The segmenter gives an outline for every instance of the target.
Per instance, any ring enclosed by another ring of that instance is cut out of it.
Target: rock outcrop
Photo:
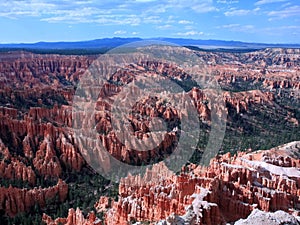
[[[162,164],[155,165],[152,171],[147,171],[143,177],[135,176],[130,176],[122,180],[119,186],[119,201],[113,201],[102,197],[96,205],[99,211],[105,211],[105,224],[127,224],[131,221],[162,221],[158,224],[176,224],[175,221],[185,223],[199,225],[210,224],[215,225],[227,222],[233,222],[241,218],[246,218],[255,209],[270,212],[281,210],[291,213],[299,213],[300,193],[300,173],[296,164],[290,164],[286,163],[285,167],[276,166],[282,159],[270,163],[268,158],[274,150],[249,153],[239,153],[233,156],[228,154],[214,158],[208,167],[192,165],[185,169],[185,172],[178,175],[173,174]],[[294,161],[299,163],[299,159],[293,158],[288,149],[294,148],[299,150],[299,142],[295,142],[287,147],[282,145],[279,149],[288,155],[283,161],[290,162]]]
[[[34,185],[36,181],[36,176],[31,166],[28,166],[18,159],[18,157],[14,157],[10,154],[9,150],[3,143],[1,139],[0,140],[0,155],[1,159],[0,164],[0,177],[5,179],[12,180],[17,180],[28,181],[29,184]]]
[[[195,51],[204,65],[206,72],[216,78],[222,88],[227,90],[217,97],[222,99],[226,107],[215,105],[214,100],[217,93],[210,89],[201,90],[202,85],[198,85],[188,72],[174,65],[156,61],[141,61],[129,65],[113,74],[100,90],[96,88],[87,90],[87,96],[95,96],[96,105],[94,118],[79,113],[79,122],[72,118],[72,103],[79,79],[87,75],[85,72],[97,56],[80,56],[42,55],[23,52],[0,53],[0,178],[5,185],[0,187],[0,211],[12,217],[21,212],[27,212],[36,205],[44,207],[47,201],[52,199],[64,202],[66,198],[69,186],[61,180],[69,171],[86,173],[82,170],[87,164],[82,153],[93,145],[93,140],[87,139],[80,143],[76,142],[73,128],[79,125],[95,128],[97,138],[109,154],[122,162],[137,165],[147,164],[162,160],[172,153],[180,137],[180,120],[190,113],[189,105],[193,105],[199,116],[194,122],[209,130],[212,118],[212,109],[218,115],[228,111],[228,129],[238,133],[250,127],[250,134],[258,128],[264,134],[264,121],[258,119],[257,115],[262,112],[262,116],[276,117],[271,126],[280,121],[297,134],[299,124],[297,111],[300,89],[299,71],[300,61],[300,52],[296,49],[267,49],[259,51],[240,54]],[[154,223],[167,224],[182,223],[206,225],[217,225],[247,217],[253,210],[272,211],[282,210],[289,213],[298,213],[300,192],[299,169],[300,163],[295,147],[299,142],[267,151],[218,156],[212,160],[208,167],[190,165],[177,175],[170,172],[161,164],[154,166],[153,170],[146,172],[145,177],[129,176],[121,181],[119,188],[119,201],[114,201],[103,196],[96,205],[97,210],[105,212],[105,224],[126,224],[136,221],[150,221]],[[111,112],[115,100],[122,92],[123,88],[138,81],[138,75],[151,77],[156,79],[160,76],[177,84],[187,92],[179,93],[176,103],[180,102],[183,110],[177,110],[168,100],[153,96],[145,96],[140,92],[140,99],[131,106],[130,113],[123,118],[130,126],[123,129],[125,135],[136,138],[136,142],[126,143],[115,128],[119,123],[113,124]],[[67,218],[52,219],[44,214],[44,221],[48,224],[102,224],[92,213],[86,219],[80,210],[70,209]],[[156,143],[158,138],[150,133],[160,134],[164,127],[164,121],[168,129],[161,144],[147,151],[135,151],[140,148],[138,140],[150,140]],[[53,182],[59,180],[57,185],[48,188],[34,187],[42,179]],[[26,188],[6,186],[10,184],[26,184]],[[152,123],[156,117],[161,119]],[[237,119],[245,123],[238,124]],[[97,149],[91,148],[98,154]]]
[[[46,201],[50,201],[56,198],[61,202],[65,201],[68,191],[68,185],[60,179],[55,186],[47,188],[41,189],[43,188],[23,189],[19,188],[15,188],[11,186],[7,188],[3,187],[0,187],[0,210],[3,210],[7,215],[12,217],[22,212],[27,212],[36,205],[43,207],[46,205]]]
[[[40,87],[41,85],[48,86],[50,85],[56,88],[63,86],[63,82],[76,81],[80,75],[84,73],[95,57],[79,56],[67,56],[51,54],[49,55],[42,55],[25,52],[20,52],[16,51],[14,52],[1,53],[0,67],[1,75],[3,75],[5,81],[2,85],[13,87],[19,89]]]
[[[290,225],[296,225],[300,224],[300,220],[289,214],[283,211],[277,211],[273,213],[268,212],[268,213],[256,209],[251,212],[247,219],[241,219],[234,223],[234,225],[251,225],[255,224],[266,225],[283,225],[281,224]]]
[[[84,216],[79,208],[77,208],[75,212],[74,208],[69,210],[67,218],[58,218],[54,220],[50,217],[45,214],[43,216],[43,222],[48,225],[92,225],[103,225],[102,221],[98,218],[96,216],[92,211],[87,217],[88,218],[84,218]]]
[[[56,105],[53,109],[39,108],[31,108],[28,113],[22,120],[15,118],[15,112],[7,109],[5,114],[0,114],[1,136],[3,148],[7,147],[11,148],[10,152],[16,158],[21,158],[26,161],[33,160],[33,167],[44,177],[48,178],[52,177],[57,178],[61,176],[62,172],[62,165],[68,168],[79,172],[85,163],[83,158],[75,147],[70,126],[72,125],[71,120],[71,108],[67,106],[58,108]]]

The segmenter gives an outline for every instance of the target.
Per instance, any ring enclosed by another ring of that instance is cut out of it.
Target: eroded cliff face
[[[198,225],[210,224],[215,225],[235,221],[241,218],[245,218],[255,209],[270,212],[281,210],[299,215],[300,191],[300,185],[299,158],[293,158],[295,152],[300,150],[300,142],[295,142],[278,148],[282,155],[277,158],[275,149],[250,153],[239,153],[233,156],[228,154],[214,158],[208,167],[197,166],[192,164],[186,168],[184,173],[177,175],[173,174],[162,164],[155,165],[151,171],[147,171],[143,177],[135,176],[130,176],[122,180],[119,187],[119,201],[113,201],[103,196],[96,205],[97,210],[105,212],[105,224],[130,224],[130,221],[157,221],[161,224],[182,224],[186,223]]]
[[[59,180],[56,186],[45,188],[35,188],[31,189],[21,188],[16,188],[11,186],[7,188],[3,187],[0,187],[0,210],[3,210],[8,216],[12,217],[22,212],[29,212],[31,208],[37,205],[42,208],[45,207],[47,201],[53,201],[57,200],[60,202],[64,202],[67,197],[68,190],[68,186],[63,180]]]
[[[78,56],[41,55],[22,52],[3,53],[0,64],[1,75],[5,81],[3,85],[3,98],[1,98],[7,106],[1,108],[1,138],[5,144],[10,143],[12,149],[18,154],[23,154],[29,159],[33,159],[34,166],[42,176],[60,177],[62,173],[62,165],[80,172],[84,162],[78,150],[83,150],[84,146],[75,146],[71,130],[72,124],[72,108],[63,104],[71,104],[75,92],[73,86],[78,79],[83,76],[88,67],[96,57]],[[216,115],[228,110],[217,105],[212,105],[212,100],[206,92],[193,86],[192,78],[186,71],[166,63],[150,61],[141,61],[113,74],[109,81],[101,88],[96,108],[95,124],[101,141],[111,155],[124,162],[136,164],[147,163],[152,160],[160,160],[174,148],[174,143],[178,141],[178,133],[168,132],[163,145],[146,153],[139,154],[131,150],[119,141],[113,130],[110,112],[112,101],[121,91],[123,87],[135,80],[138,75],[145,75],[155,77],[159,74],[182,84],[185,88],[190,89],[186,94],[190,97],[200,117],[200,120],[209,125],[211,120],[211,108],[217,109]],[[293,75],[299,68],[299,54],[294,50],[266,50],[262,51],[236,55],[228,53],[209,53],[197,52],[200,58],[207,61],[206,70],[216,75],[222,87],[229,79],[232,87],[237,83],[250,79],[252,83],[260,83],[263,87],[267,79],[275,77],[280,80],[288,79],[289,85],[274,86],[274,90],[280,89],[287,90],[291,95],[299,90],[299,80]],[[222,97],[225,105],[232,108],[241,120],[251,125],[257,123],[255,116],[256,109],[263,110],[267,106],[266,114],[277,104],[273,103],[278,95],[286,94],[269,91],[267,85],[265,90],[261,91],[257,90],[235,93],[225,92]],[[153,118],[158,116],[168,122],[172,121],[171,125],[175,130],[182,113],[188,114],[188,110],[179,112],[161,100],[146,97],[143,101],[133,106],[133,112],[141,116],[130,115],[127,119],[132,125],[131,134],[140,139],[146,139],[150,130],[149,121],[138,118],[142,116]],[[294,113],[279,109],[277,111],[284,116],[289,127],[297,126],[299,122]],[[17,110],[20,103],[24,105],[28,104],[27,111]],[[258,68],[268,71],[273,74],[264,76]],[[245,132],[245,127],[232,127],[241,132]],[[43,161],[45,157],[52,162],[46,166]],[[228,119],[234,123],[235,118],[229,115]],[[183,81],[187,82],[190,86],[186,87]],[[54,96],[61,96],[56,100]]]
[[[98,218],[96,216],[93,212],[89,213],[89,214],[86,219],[79,208],[77,208],[75,212],[74,208],[69,210],[67,218],[58,218],[54,220],[50,217],[45,214],[43,216],[43,222],[50,225],[58,225],[62,224],[69,225],[103,225],[102,221]]]
[[[202,57],[209,62],[211,73],[217,75],[220,83],[225,87],[231,89],[239,88],[240,90],[245,89],[249,90],[252,89],[256,89],[255,85],[263,84],[263,86],[269,89],[277,89],[275,88],[287,89],[291,88],[295,90],[299,90],[299,77],[291,75],[298,71],[300,62],[299,57],[299,49],[281,49],[271,48],[269,49],[261,50],[253,52],[241,54],[221,53],[207,53],[202,52],[196,53],[201,57]]]
[[[30,108],[28,114],[22,119],[17,119],[14,114],[12,115],[8,113],[0,114],[1,136],[3,148],[6,148],[5,143],[13,154],[20,158],[23,158],[28,164],[31,159],[33,163],[33,166],[37,170],[39,174],[45,177],[49,176],[57,178],[60,177],[62,171],[61,164],[77,171],[81,169],[84,164],[84,161],[78,150],[74,146],[74,141],[72,140],[71,123],[71,107],[65,106],[60,108],[56,107],[52,109],[42,108]],[[5,156],[7,159],[11,157],[9,152]]]
[[[0,60],[1,58],[0,69],[2,72],[1,78],[2,82],[0,84],[1,88],[9,86],[12,88],[20,89],[31,88],[38,88],[43,89],[43,87],[49,87],[49,85],[54,88],[63,87],[63,81],[68,82],[76,81],[80,75],[84,73],[95,57],[79,56],[67,56],[51,54],[46,55],[32,54],[34,53],[16,51],[16,52],[1,53]]]
[[[14,180],[20,180],[27,181],[32,185],[34,185],[36,181],[36,177],[34,172],[33,169],[25,164],[16,157],[12,157],[10,153],[8,148],[4,145],[1,139],[0,140],[1,159],[0,166],[0,176],[5,179]]]
[[[8,216],[14,216],[22,212],[28,212],[33,206],[38,205],[43,208],[47,203],[59,196],[59,201],[65,201],[68,191],[68,185],[60,179],[56,186],[51,186],[47,188],[36,187],[37,179],[56,180],[62,177],[63,168],[68,168],[79,172],[85,163],[82,156],[72,143],[69,128],[55,126],[54,123],[60,123],[66,126],[70,123],[70,107],[55,108],[51,109],[41,108],[31,108],[27,115],[25,115],[23,119],[17,118],[16,111],[2,106],[0,116],[0,128],[1,132],[0,145],[1,152],[0,169],[0,174],[1,178],[13,182],[28,184],[28,188],[6,187],[1,187],[1,208]]]
[[[242,54],[195,52],[206,64],[206,70],[214,76],[225,90],[220,97],[226,107],[215,105],[210,97],[212,90],[203,90],[199,88],[188,73],[177,67],[166,63],[151,61],[141,61],[136,64],[131,64],[123,70],[116,71],[97,93],[95,118],[88,118],[86,125],[94,125],[99,139],[110,155],[123,162],[137,165],[162,160],[172,152],[179,138],[179,123],[183,116],[189,115],[189,108],[185,107],[180,111],[175,109],[169,102],[157,97],[145,96],[132,105],[131,112],[125,119],[130,122],[130,128],[125,131],[140,140],[148,138],[153,125],[148,121],[159,116],[169,127],[161,145],[148,151],[138,152],[131,149],[118,139],[112,123],[111,111],[113,102],[127,85],[137,82],[137,75],[153,77],[163,76],[167,80],[171,80],[187,91],[178,98],[184,107],[191,103],[199,114],[199,121],[208,131],[212,121],[211,114],[213,108],[219,116],[224,112],[228,112],[228,129],[238,133],[252,134],[246,128],[259,129],[264,135],[264,121],[258,119],[257,115],[264,113],[275,119],[271,125],[276,133],[276,123],[281,123],[297,134],[299,123],[299,117],[294,109],[299,102],[300,81],[298,76],[299,70],[299,50],[267,50]],[[76,56],[40,55],[23,52],[1,53],[0,60],[0,178],[14,184],[20,182],[26,184],[26,188],[5,185],[1,187],[0,204],[0,212],[12,216],[22,212],[28,212],[36,204],[42,207],[51,199],[65,200],[68,190],[68,184],[61,180],[71,171],[84,174],[83,170],[89,166],[82,155],[85,150],[93,146],[92,142],[76,143],[73,128],[77,124],[72,117],[72,103],[77,83],[97,56]],[[154,221],[163,224],[173,224],[185,221],[191,224],[218,224],[247,217],[254,208],[266,211],[283,210],[289,212],[299,208],[299,178],[295,169],[300,167],[296,151],[292,154],[284,149],[280,148],[264,152],[220,156],[213,159],[207,168],[197,167],[192,165],[185,169],[183,173],[177,176],[171,173],[161,164],[146,173],[148,183],[140,185],[142,178],[130,176],[122,180],[119,189],[119,201],[112,201],[105,197],[101,198],[95,207],[105,212],[105,221],[109,224],[126,224],[130,221]],[[85,219],[80,210],[70,210],[66,219],[53,219],[45,215],[43,220],[50,224],[101,224],[93,213]],[[59,182],[47,188],[36,187],[40,179]],[[157,174],[169,174],[163,182]],[[85,115],[79,115],[81,125]],[[236,122],[238,118],[244,123]],[[156,127],[163,125],[157,122]]]

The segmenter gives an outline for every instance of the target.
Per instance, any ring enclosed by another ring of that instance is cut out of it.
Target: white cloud
[[[241,31],[252,31],[256,28],[255,27],[254,25],[245,25],[240,28],[242,28]]]
[[[146,23],[157,24],[162,23],[162,19],[158,16],[154,16],[150,15],[152,16],[144,16],[142,19],[144,23]]]
[[[0,2],[0,16],[4,17],[13,18],[17,18],[21,16],[29,16],[36,17],[55,9],[57,5],[50,3],[36,1],[34,2],[26,0],[24,1],[10,1]]]
[[[218,11],[218,9],[208,2],[200,4],[197,4],[191,7],[195,12],[200,13],[206,13],[216,11]]]
[[[189,24],[193,24],[193,21],[183,20],[178,21],[179,24],[184,24],[185,25]]]
[[[239,24],[225,24],[227,25],[223,25],[216,28],[231,28],[238,27],[241,25]]]
[[[74,4],[80,5],[84,5],[91,4],[94,2],[92,1],[74,1]]]
[[[132,2],[145,3],[150,2],[154,2],[158,0],[135,0]]]
[[[300,26],[296,25],[286,25],[288,26],[271,27],[262,28],[260,32],[266,35],[275,36],[282,36],[282,35],[287,33],[289,34],[298,35],[299,37],[300,33]]]
[[[239,0],[218,0],[217,3],[222,4],[227,4],[227,5],[239,3]]]
[[[221,26],[215,27],[218,29],[224,29],[229,30],[234,32],[238,32],[253,33],[255,30],[255,26],[250,24],[246,25],[236,24],[226,24]]]
[[[289,25],[287,26],[274,27],[268,28],[265,29],[272,30],[288,30],[292,29],[299,30],[300,28],[300,26],[296,25]]]
[[[166,25],[157,26],[157,28],[161,30],[165,30],[173,28],[173,26],[169,24],[164,24]]]
[[[7,17],[13,19],[21,19],[27,17],[35,17],[42,21],[53,23],[65,23],[69,24],[90,23],[97,23],[105,25],[127,25],[136,26],[142,24],[152,24],[161,25],[161,29],[166,24],[173,24],[178,23],[184,25],[193,24],[193,22],[188,20],[182,19],[169,18],[166,20],[162,14],[165,14],[174,9],[190,11],[191,10],[198,13],[205,13],[218,10],[214,5],[212,0],[136,0],[115,0],[111,1],[105,0],[101,1],[91,0],[84,1],[84,0],[28,0],[15,0],[11,1],[0,1],[0,17]]]
[[[169,7],[169,5],[167,4],[160,4],[156,5],[155,5],[151,7],[150,7],[147,9],[145,11],[146,14],[150,14],[151,15],[155,14],[159,14],[167,12],[167,11]]]
[[[260,0],[256,2],[255,5],[261,5],[275,3],[288,1],[286,0]]]
[[[184,26],[184,29],[187,30],[191,30],[195,29],[195,26],[189,25],[188,26]]]
[[[100,17],[93,22],[105,25],[124,25],[137,26],[141,23],[141,19],[136,15],[101,15]]]
[[[164,13],[170,10],[171,9],[185,9],[192,10],[198,13],[205,13],[214,11],[218,11],[218,9],[214,6],[213,1],[214,0],[163,0],[157,5],[153,5],[149,10],[148,8],[148,12],[155,13]]]
[[[18,19],[26,17],[39,17],[40,21],[45,21],[51,23],[66,23],[70,24],[79,23],[98,23],[108,25],[122,25],[122,24],[135,26],[140,24],[145,15],[141,15],[139,9],[128,10],[132,8],[119,8],[119,6],[125,2],[120,0],[115,0],[114,3],[107,1],[100,1],[90,0],[86,1],[80,0],[76,1],[66,0],[61,1],[55,0],[34,0],[36,1],[28,0],[18,1],[10,1],[0,2],[0,17],[6,17],[14,19]],[[146,23],[159,23],[159,18],[156,18],[156,21],[152,20],[144,21]],[[136,11],[136,13],[128,14],[128,12],[133,12]],[[137,0],[141,2],[146,0]],[[112,4],[116,3],[116,5]]]
[[[299,18],[300,12],[300,6],[296,5],[294,6],[293,6],[280,10],[276,11],[272,11],[268,12],[268,16],[272,17],[270,18],[271,20],[276,19],[281,19],[289,17],[298,16]]]
[[[92,6],[88,6],[93,2],[89,1],[71,1],[67,0],[63,1],[45,1],[37,0],[33,1],[27,0],[21,1],[12,1],[0,2],[0,16],[4,17],[15,18],[21,18],[25,16],[30,17],[41,17],[42,21],[54,22],[55,21],[60,22],[64,20],[70,20],[69,22],[79,21],[81,19],[84,21],[91,20],[93,16],[98,15],[102,13],[106,14],[110,13],[110,10],[102,10],[99,8]]]
[[[292,5],[292,3],[290,2],[288,2],[284,4],[283,3],[282,7],[286,7]]]
[[[71,23],[87,23],[94,22],[99,14],[104,14],[109,12],[100,10],[90,7],[86,7],[84,8],[79,8],[72,10],[57,10],[53,11],[52,15],[50,15],[47,17],[41,19],[41,21],[44,21],[52,23],[62,22]]]
[[[193,36],[200,35],[204,35],[204,32],[200,32],[196,31],[192,30],[194,31],[180,32],[178,32],[177,35],[182,36]]]
[[[224,15],[227,16],[244,16],[249,14],[250,12],[250,10],[240,9],[236,10],[238,9],[233,9],[233,10],[225,12]]]
[[[123,30],[118,30],[113,33],[116,35],[122,35],[127,33],[127,31]]]

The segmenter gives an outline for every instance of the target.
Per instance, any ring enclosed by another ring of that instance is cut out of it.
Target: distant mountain
[[[251,43],[238,41],[234,41],[214,40],[203,40],[195,39],[175,38],[155,38],[154,40],[164,41],[173,43],[184,46],[199,46],[205,48],[259,48],[257,49],[270,47],[293,48],[299,48],[300,44],[288,44],[282,43],[278,44],[258,43]]]
[[[131,38],[122,38],[116,37],[114,38],[108,38],[92,40],[88,41],[68,42],[45,42],[29,43],[7,44],[0,44],[0,48],[26,49],[89,49],[94,49],[113,48],[122,45],[138,41],[147,40],[161,41],[168,42],[182,46],[195,46],[203,48],[253,48],[257,49],[269,47],[295,48],[300,48],[300,44],[278,44],[256,43],[250,43],[238,41],[209,40],[186,39],[184,38],[155,38],[151,39]]]
[[[86,41],[70,42],[44,42],[30,43],[8,44],[0,44],[0,48],[23,48],[28,49],[26,48],[33,49],[91,49],[110,48],[115,47],[126,44],[138,41],[139,41],[143,40],[139,38],[105,38],[103,39],[99,39]]]

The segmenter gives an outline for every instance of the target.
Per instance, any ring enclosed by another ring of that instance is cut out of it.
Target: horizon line
[[[133,39],[148,40],[169,39],[174,39],[172,40],[179,39],[177,40],[204,41],[216,41],[229,42],[233,42],[247,44],[272,45],[300,45],[300,43],[290,43],[278,42],[274,43],[270,42],[251,42],[247,41],[237,40],[211,39],[201,39],[197,38],[179,37],[154,37],[144,38],[136,36],[137,37],[133,37],[127,36],[129,37],[123,37],[116,36],[112,37],[104,37],[92,39],[80,40],[66,40],[48,41],[42,40],[34,42],[0,42],[0,45],[23,45],[21,44],[27,45],[31,45],[43,43],[55,44],[56,43],[71,43],[88,42],[100,40],[111,39],[124,39],[122,40],[129,39]]]

